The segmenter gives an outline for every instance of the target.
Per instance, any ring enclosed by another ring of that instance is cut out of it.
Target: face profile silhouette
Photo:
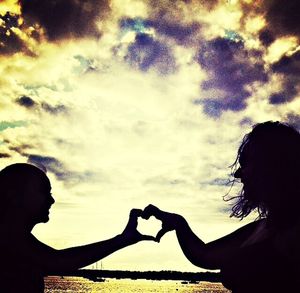
[[[300,186],[300,176],[299,172],[300,168],[300,134],[296,129],[284,123],[268,121],[254,126],[251,132],[245,136],[238,150],[237,158],[233,166],[234,167],[233,174],[235,178],[239,178],[244,185],[233,207],[233,211],[232,215],[239,218],[244,218],[252,211],[257,209],[260,217],[267,217],[269,221],[278,226],[288,225],[288,222],[298,219],[298,207],[300,204],[300,198],[299,194]]]
[[[251,131],[245,135],[239,148],[235,162],[231,167],[233,176],[242,183],[242,189],[236,196],[224,198],[233,202],[231,216],[242,219],[248,216],[253,210],[259,214],[256,219],[229,234],[205,244],[192,230],[185,219],[181,215],[164,211],[153,205],[148,205],[144,210],[142,216],[147,219],[152,215],[162,221],[162,228],[157,235],[158,242],[169,231],[175,230],[178,241],[183,252],[189,261],[195,265],[207,269],[219,269],[223,285],[235,293],[263,293],[268,292],[277,293],[298,291],[300,286],[300,251],[299,247],[300,239],[300,133],[293,127],[287,124],[279,122],[268,121],[254,125]]]
[[[43,171],[37,167],[29,164],[22,163],[18,163],[9,166],[0,171],[0,187],[2,198],[2,217],[4,217],[6,221],[10,220],[16,224],[17,221],[32,228],[34,225],[42,222],[46,223],[49,219],[49,210],[51,206],[55,201],[51,194],[51,185],[49,179]]]
[[[39,241],[31,232],[34,226],[39,223],[45,223],[49,221],[49,211],[55,199],[51,196],[51,185],[46,173],[37,167],[26,163],[17,163],[6,167],[0,171],[0,195],[1,199],[0,210],[0,231],[1,235],[0,246],[0,256],[2,269],[0,276],[0,292],[19,293],[19,292],[30,293],[42,293],[44,290],[44,277],[50,274],[55,275],[59,275],[63,272],[69,272],[89,265],[123,248],[144,240],[149,241],[155,241],[154,236],[143,235],[137,231],[138,219],[141,216],[142,210],[136,209],[132,209],[129,215],[129,219],[123,232],[109,239],[80,246],[61,249],[55,249]]]

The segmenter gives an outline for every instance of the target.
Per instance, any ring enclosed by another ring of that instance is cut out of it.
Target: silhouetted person
[[[168,231],[175,230],[180,246],[187,259],[197,266],[208,269],[220,269],[223,284],[234,293],[277,293],[300,292],[300,134],[292,127],[282,123],[270,121],[256,125],[250,133],[245,136],[238,152],[237,158],[233,166],[233,175],[243,183],[243,187],[232,209],[232,215],[241,219],[245,217],[253,210],[257,210],[259,215],[257,220],[224,237],[208,243],[201,241],[193,232],[184,218],[177,214],[165,212],[152,205],[147,206],[142,216],[146,219],[153,215],[162,221],[162,229],[157,235],[157,241]]]
[[[37,223],[46,222],[49,220],[49,210],[54,201],[51,192],[51,186],[49,180],[44,172],[35,166],[27,164],[13,164],[0,171],[0,230],[1,234],[0,243],[0,264],[1,268],[0,279],[0,292],[7,293],[11,292],[28,293],[43,292],[44,286],[43,276],[52,272],[72,270],[86,266],[99,260],[120,249],[143,240],[154,240],[154,237],[142,235],[136,230],[137,224],[137,218],[141,215],[141,210],[133,209],[130,213],[129,221],[124,231],[120,234],[111,239],[83,246],[59,250],[50,247],[41,242],[32,235],[31,231]]]

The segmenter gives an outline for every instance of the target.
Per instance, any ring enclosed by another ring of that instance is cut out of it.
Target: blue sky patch
[[[27,126],[28,122],[27,121],[23,121],[22,120],[18,121],[12,121],[14,122],[6,121],[1,121],[0,124],[0,131],[3,131],[8,128],[13,128]]]

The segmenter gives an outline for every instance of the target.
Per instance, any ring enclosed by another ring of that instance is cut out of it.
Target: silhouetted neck
[[[4,230],[10,231],[12,233],[20,233],[24,234],[31,233],[31,232],[35,225],[35,223],[31,223],[28,219],[27,221],[26,218],[19,217],[15,218],[9,217],[7,217],[1,220],[1,228],[2,232]]]

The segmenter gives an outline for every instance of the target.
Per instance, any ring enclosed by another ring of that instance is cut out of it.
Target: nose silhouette
[[[53,196],[51,194],[48,199],[50,204],[51,205],[55,203],[55,200]]]
[[[235,171],[234,176],[236,178],[241,178],[242,172],[241,168],[240,167]]]

